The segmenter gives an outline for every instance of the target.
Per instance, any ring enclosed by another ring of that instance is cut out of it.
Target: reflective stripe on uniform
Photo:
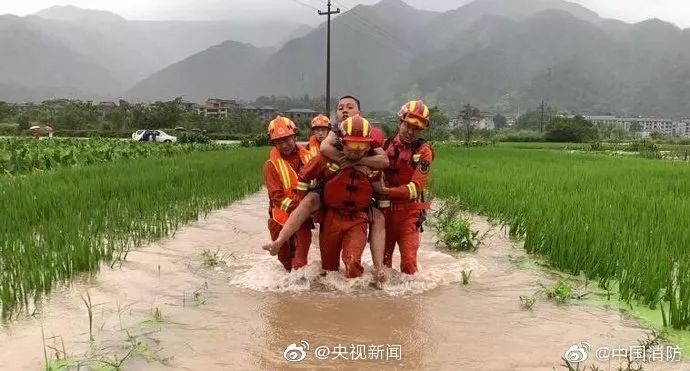
[[[328,165],[328,169],[333,172],[335,172],[339,170],[340,168],[338,164],[334,163],[329,163]]]
[[[288,168],[288,164],[282,159],[278,159],[277,162],[280,174],[284,189],[289,189],[291,188],[291,184],[290,175]]]
[[[412,200],[416,199],[418,195],[417,193],[416,184],[413,182],[411,182],[407,184],[407,187],[409,191],[410,195],[410,200]]]
[[[298,183],[296,189],[302,191],[306,191],[308,190],[310,185],[309,183],[299,182]]]
[[[391,206],[391,201],[389,200],[379,200],[378,202],[378,206],[381,208],[387,208]]]
[[[289,208],[293,201],[289,197],[285,197],[281,203],[280,209],[284,211],[285,211]]]

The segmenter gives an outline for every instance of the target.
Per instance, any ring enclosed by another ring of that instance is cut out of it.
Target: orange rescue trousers
[[[289,242],[281,246],[278,253],[278,259],[283,265],[288,272],[304,267],[307,263],[307,259],[312,237],[311,228],[309,224],[305,224],[288,240]],[[268,226],[273,242],[277,239],[282,227],[279,223],[272,219],[268,219]],[[291,245],[294,252],[294,257],[291,251]]]
[[[364,270],[361,262],[361,258],[367,242],[367,234],[369,219],[368,212],[364,211],[358,212],[352,215],[341,214],[338,210],[330,208],[325,210],[323,216],[320,233],[320,247],[322,263],[322,268],[327,271],[338,271],[340,259],[342,254],[342,260],[345,266],[345,276],[348,278],[356,278],[361,276]]]
[[[395,209],[385,208],[383,210],[386,221],[386,237],[384,257],[384,265],[390,268],[392,267],[392,256],[394,252],[396,244],[399,246],[401,257],[401,263],[400,268],[401,272],[410,275],[414,274],[418,271],[417,262],[417,254],[420,243],[420,228],[416,225],[420,218],[422,210],[408,209]]]

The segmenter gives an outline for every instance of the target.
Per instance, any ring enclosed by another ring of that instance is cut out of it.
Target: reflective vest
[[[309,142],[308,150],[313,159],[315,157],[320,153],[320,143],[317,139],[316,136],[311,136]]]
[[[337,209],[346,213],[352,213],[365,210],[371,205],[374,192],[373,186],[368,176],[352,168],[347,168],[343,170],[338,170],[332,175],[325,179],[323,191],[323,201],[326,207]],[[333,170],[330,167],[336,164],[329,164],[329,170]]]
[[[412,178],[421,160],[421,155],[420,151],[427,141],[420,138],[412,147],[404,146],[401,148],[393,144],[393,139],[388,139],[385,143],[383,147],[387,154],[390,163],[389,167],[385,172],[384,180],[387,186],[391,188],[406,185],[410,191],[410,195],[411,199],[403,202],[397,201],[397,203],[407,204],[406,208],[428,209],[430,206],[424,194],[424,190],[417,190],[416,185],[412,182]],[[379,207],[388,207],[392,204],[389,200],[379,201]]]
[[[274,220],[281,225],[284,225],[289,216],[286,210],[290,207],[295,196],[295,190],[303,187],[298,181],[296,170],[288,162],[284,160],[279,150],[272,148],[270,155],[270,161],[273,165],[280,176],[285,196],[285,197],[279,205],[271,204],[271,215]],[[302,166],[310,161],[312,157],[306,149],[298,145],[297,148]]]
[[[411,182],[412,177],[420,162],[421,158],[420,150],[426,142],[421,138],[412,148],[405,146],[401,150],[393,144],[393,140],[389,139],[385,143],[383,148],[386,152],[390,162],[390,166],[386,171],[386,182],[389,187],[397,187]]]

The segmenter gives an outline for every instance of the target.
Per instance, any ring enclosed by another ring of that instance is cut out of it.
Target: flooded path
[[[96,360],[122,364],[123,370],[270,370],[292,368],[357,369],[511,370],[561,370],[561,358],[571,345],[586,341],[595,349],[603,346],[614,348],[635,346],[649,332],[617,312],[576,305],[560,306],[540,298],[531,311],[520,308],[520,295],[533,295],[540,283],[551,283],[542,273],[518,269],[509,258],[525,254],[504,233],[481,218],[472,218],[473,228],[487,235],[477,253],[454,256],[434,249],[432,232],[424,233],[424,246],[420,254],[421,273],[412,280],[397,274],[381,290],[371,286],[370,254],[366,252],[366,277],[348,282],[336,274],[320,277],[318,249],[311,247],[309,267],[291,274],[284,273],[279,263],[259,248],[266,236],[267,204],[263,191],[178,231],[174,237],[132,252],[122,267],[104,268],[93,278],[55,291],[37,317],[20,319],[0,330],[0,370],[41,370],[44,366],[43,330],[48,359],[67,356],[72,362]],[[283,358],[287,346],[306,341],[310,348],[302,362],[290,363]],[[651,363],[644,370],[688,370],[690,365],[677,363]],[[92,305],[94,342],[89,341],[89,318],[85,302],[87,289]],[[327,359],[318,359],[314,353],[318,346],[330,350]],[[472,270],[471,282],[465,286],[461,283],[461,272]],[[225,262],[212,268],[218,250],[217,258]],[[212,253],[202,257],[204,249]]]

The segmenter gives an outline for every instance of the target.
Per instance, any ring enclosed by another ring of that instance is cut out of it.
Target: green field
[[[510,225],[512,233],[525,238],[525,247],[528,252],[545,256],[555,268],[577,275],[583,273],[589,278],[598,280],[602,287],[618,286],[622,300],[648,305],[653,308],[662,308],[667,323],[678,329],[690,328],[690,191],[690,167],[687,163],[631,158],[610,157],[593,154],[489,147],[472,149],[450,148],[440,150],[434,172],[433,189],[438,197],[457,197],[467,209],[501,220]]]
[[[524,237],[527,251],[547,257],[554,268],[597,280],[603,288],[615,288],[625,302],[644,304],[663,312],[666,323],[680,329],[690,328],[690,205],[690,167],[687,163],[646,159],[603,156],[595,153],[562,151],[564,144],[505,144],[478,148],[438,147],[432,187],[438,197],[457,197],[466,209],[504,221],[514,235]],[[0,234],[5,237],[0,246],[0,304],[3,318],[28,307],[56,284],[80,272],[96,269],[100,263],[121,260],[129,249],[165,236],[204,213],[220,208],[259,189],[262,183],[261,165],[266,158],[267,148],[249,149],[208,145],[160,145],[112,140],[33,141],[13,139],[0,141],[0,164],[5,175],[0,175]]]
[[[266,148],[247,149],[226,147],[222,150],[202,150],[179,146],[160,146],[126,142],[115,148],[106,146],[97,153],[128,153],[124,148],[142,147],[142,151],[162,151],[129,161],[98,160],[90,166],[80,162],[78,166],[47,171],[36,171],[20,176],[0,176],[0,233],[3,237],[0,247],[0,307],[4,318],[30,306],[32,301],[50,291],[55,283],[68,279],[77,273],[98,268],[99,264],[123,258],[128,249],[165,236],[188,222],[196,220],[199,215],[227,205],[259,189],[263,180],[260,168],[266,156]],[[94,154],[89,152],[71,151],[70,158],[81,158]],[[99,146],[100,141],[90,141],[86,146]],[[167,153],[168,149],[181,152]]]
[[[152,157],[167,157],[195,152],[223,150],[223,146],[212,144],[179,144],[145,143],[112,139],[93,139],[87,140],[71,139],[49,140],[36,140],[25,138],[11,138],[9,139],[0,139],[0,176],[7,174],[13,175],[43,170],[50,170],[63,167],[68,167],[101,164],[114,161],[138,159]]]

